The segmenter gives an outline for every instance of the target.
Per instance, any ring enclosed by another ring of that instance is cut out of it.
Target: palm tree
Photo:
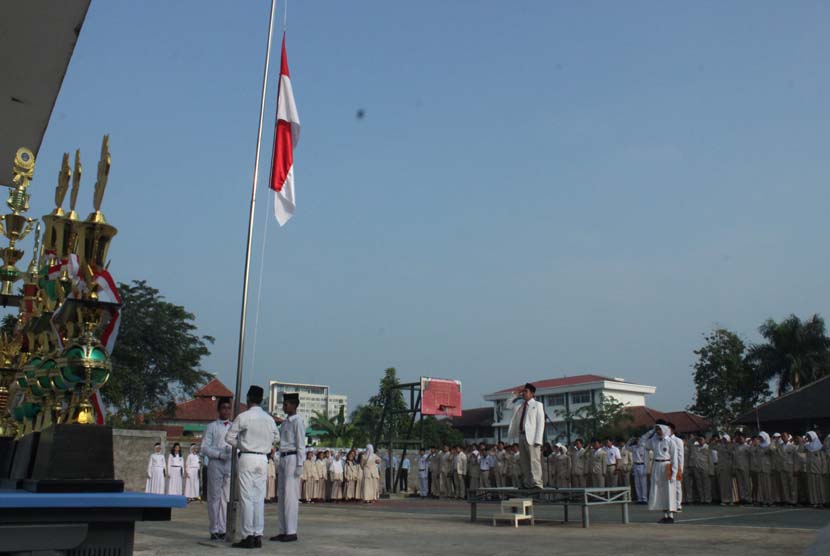
[[[813,315],[809,320],[802,322],[796,315],[792,315],[778,324],[770,318],[759,327],[759,331],[767,343],[751,346],[747,359],[751,364],[755,365],[765,380],[778,380],[778,395],[797,389],[830,373],[830,338],[826,337],[824,320],[819,315]]]
[[[344,406],[341,406],[339,413],[332,418],[321,412],[315,412],[309,421],[312,428],[319,430],[324,431],[323,442],[337,447],[348,445],[352,432],[352,424],[346,423]]]

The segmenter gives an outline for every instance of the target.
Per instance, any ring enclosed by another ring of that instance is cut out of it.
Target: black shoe
[[[273,541],[282,541],[286,535],[284,534],[278,534],[278,535],[270,537],[270,540]]]
[[[225,540],[226,538],[226,533],[222,532],[224,533],[216,533],[217,539],[220,540]]]
[[[210,540],[219,540],[220,538],[218,534],[216,533],[211,533],[210,538]]]
[[[284,537],[280,539],[280,542],[293,542],[298,540],[298,535],[294,534],[289,535],[287,534],[282,536]]]
[[[253,536],[249,535],[249,536],[236,543],[232,543],[232,547],[236,548],[251,549],[256,548],[256,544],[255,540]]]
[[[255,548],[262,548],[262,536],[258,536],[260,535],[256,536],[255,535],[254,540]]]
[[[674,518],[670,517],[668,519],[667,517],[665,523],[670,524],[674,524],[675,522]]]

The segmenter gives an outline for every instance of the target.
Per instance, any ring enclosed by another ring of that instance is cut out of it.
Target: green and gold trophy
[[[39,245],[39,224],[32,261],[24,274],[15,266],[24,254],[15,245],[33,229],[33,220],[22,215],[28,208],[28,187],[34,171],[34,155],[22,148],[15,159],[15,179],[8,203],[13,213],[3,216],[3,232],[10,246],[0,251],[4,265],[0,270],[0,303],[20,307],[14,335],[0,344],[0,362],[7,371],[0,371],[0,411],[3,403],[2,385],[7,382],[18,391],[11,403],[6,402],[5,421],[0,421],[0,434],[16,434],[14,458],[7,477],[28,490],[39,492],[104,491],[123,491],[123,482],[113,479],[112,428],[96,425],[102,419],[92,401],[109,377],[112,366],[108,345],[112,347],[120,306],[120,298],[108,270],[108,249],[117,229],[108,223],[101,210],[111,164],[108,135],[103,137],[93,198],[93,212],[83,221],[75,210],[82,174],[80,152],[76,150],[74,170],[69,167],[69,154],[63,156],[55,194],[55,209],[43,217],[43,242]],[[69,213],[61,208],[72,181]],[[23,296],[14,294],[15,283],[23,278]]]

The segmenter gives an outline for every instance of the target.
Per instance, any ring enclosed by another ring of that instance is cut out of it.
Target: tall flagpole
[[[267,81],[270,58],[273,23],[276,4],[276,0],[271,0],[265,62],[263,73],[261,99],[252,185],[243,283],[236,379],[235,387],[234,416],[239,414],[242,391],[242,384],[248,292],[250,268],[250,260],[254,220],[257,185],[266,97]],[[227,538],[234,541],[237,534],[236,521],[237,505],[236,501],[238,468],[236,458],[231,457],[231,470],[230,499],[227,514]]]

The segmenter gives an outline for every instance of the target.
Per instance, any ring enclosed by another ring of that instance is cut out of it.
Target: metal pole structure
[[[268,72],[270,60],[271,44],[276,0],[271,0],[265,61],[263,73],[261,99],[253,175],[246,249],[242,297],[236,379],[235,385],[234,418],[239,414],[243,371],[248,290],[249,282],[251,249],[254,223],[255,207],[261,147]],[[227,512],[227,540],[234,540],[237,532],[236,527],[237,464],[236,458],[232,457],[231,468],[230,500]]]

